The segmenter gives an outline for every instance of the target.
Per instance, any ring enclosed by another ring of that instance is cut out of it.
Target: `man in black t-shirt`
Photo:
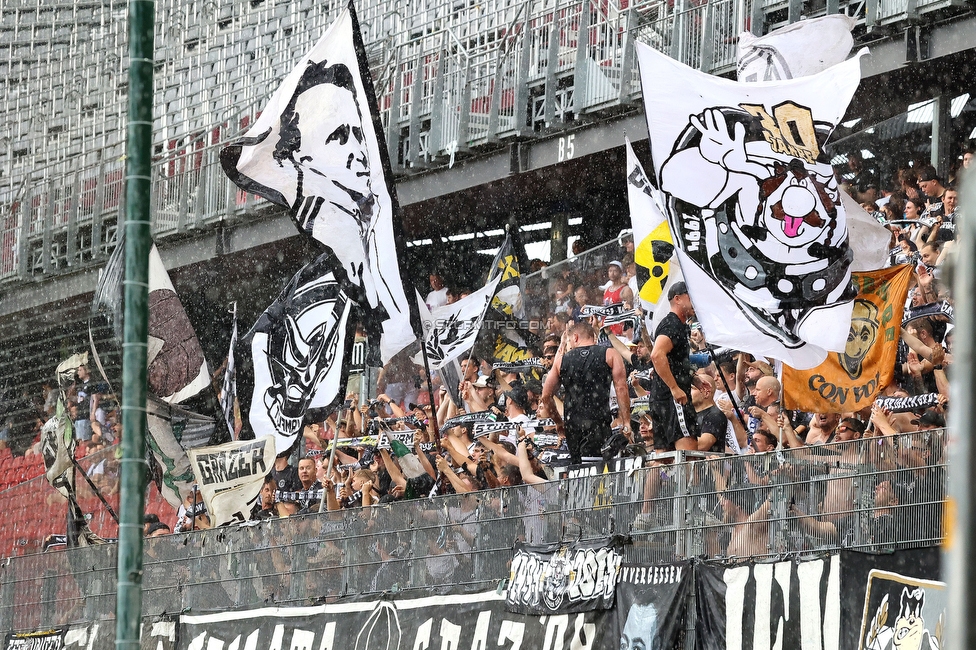
[[[726,444],[729,421],[714,402],[715,383],[711,377],[703,373],[698,373],[693,378],[691,388],[691,400],[696,413],[696,419],[699,427],[698,450],[722,453],[726,452]]]
[[[600,458],[602,445],[610,436],[612,418],[609,403],[610,385],[614,387],[620,414],[630,414],[630,400],[624,363],[618,351],[595,344],[595,333],[589,323],[582,321],[573,324],[567,332],[569,350],[557,356],[544,384],[540,402],[546,405],[548,414],[556,423],[558,432],[565,433],[572,463],[579,464],[583,458]],[[564,415],[560,417],[552,399],[561,384],[564,389]],[[628,418],[623,428],[624,435],[633,438]]]
[[[655,449],[662,451],[685,450],[697,450],[698,426],[695,412],[691,404],[690,396],[693,372],[689,358],[690,346],[689,340],[690,330],[686,322],[696,314],[684,282],[677,282],[670,288],[668,294],[671,310],[656,328],[651,355],[651,361],[655,370],[650,392],[649,402],[653,428]]]

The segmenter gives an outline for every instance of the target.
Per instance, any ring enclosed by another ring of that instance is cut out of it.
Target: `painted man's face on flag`
[[[300,95],[296,102],[295,111],[299,117],[298,125],[301,129],[301,115],[320,111],[321,123],[327,125],[326,129],[309,134],[303,132],[299,148],[294,152],[294,159],[305,168],[304,193],[325,196],[331,195],[331,187],[323,187],[323,184],[338,187],[347,193],[356,202],[360,197],[371,196],[369,159],[364,144],[363,129],[355,96],[347,89],[328,83],[315,86]]]
[[[364,240],[375,212],[375,198],[370,183],[371,175],[363,128],[362,115],[352,74],[344,64],[309,63],[281,117],[280,138],[274,156],[281,162],[290,161],[298,175],[295,209],[303,226],[310,231],[314,231],[314,221],[324,201],[354,219]]]

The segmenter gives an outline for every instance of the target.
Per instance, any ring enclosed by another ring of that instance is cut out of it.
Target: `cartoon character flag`
[[[679,266],[674,256],[674,244],[663,206],[662,194],[648,179],[642,165],[635,155],[629,139],[625,137],[627,160],[627,179],[628,199],[634,236],[639,296],[645,316],[645,323],[649,333],[654,331],[653,322],[664,317],[670,308],[666,297],[668,288],[676,282],[684,281]]]
[[[840,413],[857,411],[870,406],[878,395],[892,380],[900,336],[902,315],[913,270],[911,266],[905,265],[864,273],[855,273],[852,278],[860,290],[854,304],[845,352],[830,354],[824,362],[811,370],[797,370],[783,365],[784,408],[802,410],[815,413],[826,412]]]
[[[281,84],[249,131],[221,152],[223,171],[241,188],[290,209],[299,229],[326,247],[340,260],[334,277],[364,310],[364,316],[381,325],[380,351],[384,363],[416,339],[398,262],[402,237],[396,237],[400,216],[374,91],[354,10],[351,2]]]
[[[830,351],[841,352],[845,349],[855,288],[850,279],[852,255],[848,236],[846,215],[824,144],[843,115],[861,77],[858,57],[818,74],[792,81],[742,84],[701,73],[637,43],[643,92],[657,188],[662,192],[680,265],[693,303],[700,306],[698,315],[708,342],[778,359],[796,368],[807,369],[821,363]]]
[[[249,421],[256,437],[274,436],[278,454],[286,451],[297,441],[302,432],[305,418],[309,411],[323,409],[322,417],[337,406],[344,393],[348,371],[348,358],[356,331],[348,326],[354,305],[332,273],[334,258],[327,252],[301,270],[293,277],[277,299],[260,317],[246,338],[250,340],[254,369],[254,389],[249,416]]]

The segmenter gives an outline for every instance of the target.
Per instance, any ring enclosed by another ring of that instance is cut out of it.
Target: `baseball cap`
[[[524,387],[520,386],[516,386],[503,394],[523,410],[529,410],[529,401],[527,393]]]
[[[481,375],[476,381],[472,383],[472,386],[476,388],[482,388],[489,387],[488,380],[487,376]]]
[[[676,296],[688,293],[687,287],[685,282],[679,281],[674,284],[669,288],[668,293],[668,300],[672,300]]]
[[[608,263],[608,267],[611,266],[615,266],[622,270],[623,270],[623,266],[621,262],[617,260],[613,260]]]
[[[918,418],[912,420],[911,423],[922,426],[945,427],[946,423],[944,417],[936,412],[935,411],[927,410]]]
[[[925,182],[935,180],[939,180],[936,170],[931,166],[926,166],[918,171],[918,182]]]

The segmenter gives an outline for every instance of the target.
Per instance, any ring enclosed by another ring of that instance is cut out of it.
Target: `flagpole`
[[[151,161],[153,114],[154,0],[130,0],[128,7],[129,60],[126,177],[124,311],[122,402],[122,447],[116,614],[116,650],[140,650],[142,600],[144,491],[147,468],[145,452],[147,389],[147,351],[148,329],[149,259],[151,247]]]
[[[721,370],[717,361],[713,350],[709,346],[708,351],[713,363],[715,363],[718,374],[726,390],[729,399],[733,407],[733,410],[744,429],[748,430],[748,426],[744,420],[737,404],[734,394]]]

